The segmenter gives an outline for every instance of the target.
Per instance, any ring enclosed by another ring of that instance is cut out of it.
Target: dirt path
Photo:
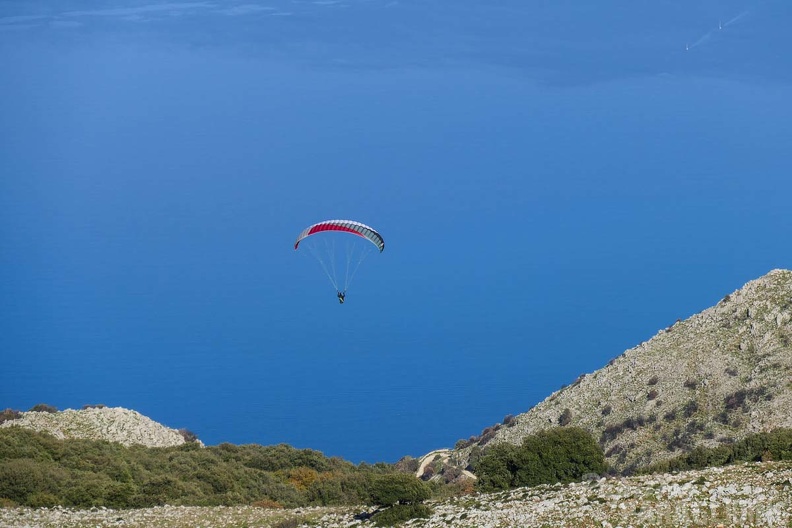
[[[427,454],[420,458],[419,466],[416,472],[416,476],[420,478],[424,474],[425,468],[436,460],[438,460],[444,463],[448,461],[452,453],[451,449],[438,449]],[[469,478],[474,479],[478,478],[472,473],[463,469],[463,474]]]

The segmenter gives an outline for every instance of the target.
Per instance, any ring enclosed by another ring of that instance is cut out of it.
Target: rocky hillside
[[[715,306],[662,330],[651,339],[625,352],[598,371],[581,376],[570,385],[552,394],[527,412],[484,430],[480,436],[458,444],[451,459],[463,467],[479,449],[501,442],[520,443],[523,437],[542,429],[558,426],[580,426],[591,432],[604,449],[608,461],[617,471],[626,471],[678,455],[697,446],[714,446],[735,441],[750,433],[792,426],[792,270],[775,270],[725,297]]]
[[[103,440],[120,443],[124,445],[141,445],[149,447],[164,447],[180,445],[186,442],[184,434],[177,430],[166,427],[135,411],[122,408],[95,407],[81,410],[67,410],[60,412],[23,412],[19,418],[0,423],[0,427],[18,426],[49,433],[59,439],[72,438]]]
[[[792,524],[792,465],[787,462],[745,464],[680,473],[626,478],[603,478],[566,485],[540,486],[487,494],[480,494],[428,502],[434,511],[430,518],[410,521],[404,525],[415,528],[519,528],[534,526],[611,528],[621,526],[680,527],[783,527]],[[155,526],[178,528],[227,528],[235,526],[282,527],[369,528],[374,524],[359,517],[363,507],[319,507],[284,510],[248,506],[207,508],[203,507],[164,506],[137,510],[42,508],[0,508],[0,527],[87,528],[119,526],[139,528]]]

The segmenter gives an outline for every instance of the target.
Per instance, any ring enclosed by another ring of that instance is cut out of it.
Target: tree
[[[391,526],[415,518],[425,518],[431,514],[431,510],[421,502],[431,497],[431,490],[428,485],[412,475],[406,474],[389,474],[376,477],[371,485],[371,502],[379,507],[372,517],[376,524],[382,526]]]
[[[431,489],[423,482],[412,475],[406,474],[388,474],[377,477],[372,483],[371,494],[373,504],[380,506],[390,506],[396,504],[410,504],[419,503],[431,497]]]
[[[599,446],[587,431],[574,427],[559,427],[528,436],[523,441],[523,445],[499,444],[489,449],[477,462],[474,469],[479,478],[478,487],[485,491],[499,490],[515,487],[561,482],[566,483],[579,480],[587,473],[603,473],[606,469],[604,454]]]

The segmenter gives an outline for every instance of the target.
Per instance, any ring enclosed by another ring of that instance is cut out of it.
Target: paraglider
[[[335,289],[340,304],[344,304],[346,292],[360,265],[371,250],[369,242],[375,246],[381,254],[384,249],[384,239],[376,230],[365,224],[350,220],[328,220],[311,225],[303,230],[297,237],[294,245],[295,251],[305,239],[313,235],[325,233],[320,240],[311,239],[305,242],[310,253],[316,258]],[[337,265],[335,251],[335,241],[325,237],[334,234],[350,234],[355,236],[347,240],[344,281],[342,289],[337,276]]]

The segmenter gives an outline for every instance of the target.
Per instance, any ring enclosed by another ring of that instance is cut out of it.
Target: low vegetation
[[[35,507],[58,505],[85,508],[91,507],[136,508],[168,504],[203,506],[252,504],[256,502],[274,507],[293,507],[315,505],[371,504],[372,479],[379,475],[397,472],[391,464],[356,465],[338,458],[328,458],[319,452],[308,449],[299,450],[285,444],[273,446],[223,444],[204,448],[195,443],[166,448],[126,447],[121,444],[94,440],[59,440],[50,435],[18,427],[0,428],[0,496],[12,504]]]
[[[92,440],[59,440],[48,434],[17,427],[0,428],[0,506],[15,506],[129,509],[166,505],[179,506],[249,506],[269,511],[316,506],[369,507],[360,516],[379,526],[395,526],[411,519],[432,517],[434,511],[424,501],[432,499],[475,501],[475,497],[451,499],[472,493],[472,487],[439,479],[426,483],[414,477],[414,464],[354,464],[308,449],[297,449],[285,444],[272,446],[223,444],[204,448],[195,442],[168,448],[126,447],[117,443]],[[601,445],[585,430],[564,425],[525,437],[521,445],[499,443],[479,451],[472,466],[478,477],[476,489],[483,493],[560,483],[567,484],[607,474],[614,470],[607,467]],[[747,436],[739,441],[711,448],[697,447],[680,456],[636,470],[642,474],[670,473],[745,462],[792,460],[792,428]],[[284,512],[283,523],[297,522]]]
[[[792,429],[781,428],[770,432],[765,432],[749,435],[741,440],[734,443],[710,448],[704,447],[696,447],[684,454],[671,459],[656,463],[642,469],[638,472],[643,474],[693,470],[716,466],[722,466],[740,462],[783,461],[792,460]]]
[[[580,428],[570,427],[560,427],[547,430],[525,437],[521,446],[504,443],[489,448],[476,462],[474,469],[477,476],[479,489],[485,491],[504,490],[517,487],[578,481],[588,473],[601,474],[607,471],[604,454],[601,448],[588,432]]]

